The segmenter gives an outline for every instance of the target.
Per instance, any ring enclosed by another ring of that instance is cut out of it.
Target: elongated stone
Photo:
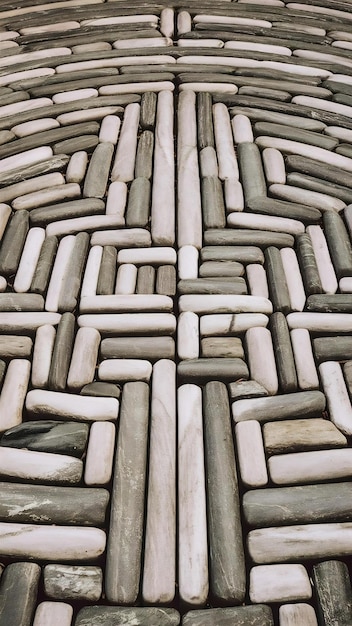
[[[152,191],[151,218],[151,228],[153,243],[159,246],[170,246],[174,244],[175,240],[175,195],[173,191],[175,185],[173,128],[174,116],[173,96],[171,91],[164,91],[159,92],[156,115],[154,161]]]
[[[8,365],[0,396],[0,429],[2,432],[21,423],[22,421],[23,408],[26,396],[30,374],[30,361],[23,359],[12,359]]]
[[[115,384],[111,383],[103,382],[94,382],[86,385],[81,389],[80,394],[84,396],[103,397],[110,397],[114,398],[119,399],[121,394],[121,390],[119,386]]]
[[[288,172],[287,181],[290,185],[299,187],[337,198],[347,204],[351,203],[351,190],[346,186],[338,185],[331,182],[296,172]],[[335,205],[337,209],[337,211],[339,206]],[[330,205],[332,209],[334,205]]]
[[[69,418],[78,421],[96,421],[113,420],[117,418],[119,406],[118,400],[114,398],[105,398],[84,396],[37,389],[29,391],[26,398],[26,408],[30,415],[43,415],[56,417]]]
[[[100,335],[98,331],[92,328],[80,328],[77,333],[74,344],[67,377],[67,387],[70,389],[81,389],[84,385],[93,382],[100,343]],[[70,355],[71,344],[67,350]],[[58,330],[58,341],[59,337],[60,324]]]
[[[250,295],[255,296],[269,298],[269,294],[267,278],[266,272],[262,265],[257,263],[247,265],[246,270],[247,279],[249,287]]]
[[[182,361],[178,364],[178,375],[184,380],[191,383],[200,380],[204,382],[212,380],[223,380],[230,381],[249,377],[248,369],[246,363],[242,360],[238,358],[229,358],[225,359],[221,358],[201,358],[197,359],[190,359]]]
[[[290,335],[286,319],[283,313],[278,312],[271,315],[271,322],[270,326],[274,351],[277,367],[277,371],[280,389],[285,393],[297,391],[297,377],[291,342]]]
[[[237,422],[249,419],[255,419],[261,422],[291,418],[310,417],[320,416],[325,407],[325,396],[319,391],[307,391],[264,398],[240,400],[233,403],[232,407],[233,419]]]
[[[268,602],[280,602],[309,599],[312,595],[312,590],[307,571],[303,565],[297,564],[278,564],[274,565],[261,565],[252,568],[250,572],[250,598],[253,603]]]
[[[218,229],[214,230],[209,230],[204,233],[204,241],[205,245],[226,245],[239,246],[243,245],[250,246],[257,246],[263,248],[271,245],[279,248],[286,247],[293,247],[294,243],[294,237],[291,235],[284,232],[276,233],[265,230],[249,229],[241,229],[227,230]]]
[[[19,196],[35,191],[53,186],[57,186],[64,183],[64,179],[61,173],[57,172],[48,174],[38,175],[31,179],[16,183],[3,188],[0,192],[0,202],[6,202],[11,201]]]
[[[197,95],[197,129],[198,145],[200,150],[207,147],[211,147],[214,148],[214,134],[212,112],[212,97],[210,93],[206,92],[199,92]]]
[[[86,151],[82,150],[73,153],[69,161],[66,172],[66,181],[68,182],[81,183],[86,173],[87,166],[88,162],[88,155]]]
[[[348,504],[348,496],[349,482],[338,482],[336,483],[329,483],[287,487],[279,487],[262,490],[253,490],[246,493],[243,498],[243,507],[245,520],[251,528],[255,528],[296,524],[334,522],[351,522],[351,514]]]
[[[250,488],[266,486],[268,479],[262,434],[260,424],[254,420],[237,423],[235,432],[236,436],[237,450],[241,479],[245,486]]]
[[[351,584],[347,565],[343,562],[335,560],[324,561],[313,566],[313,581],[316,591],[318,603],[318,616],[324,626],[334,622],[339,623],[343,626],[347,626],[348,622],[352,620],[352,595]]]
[[[170,337],[159,337],[157,342],[154,338],[148,337],[134,337],[132,342],[132,337],[119,337],[115,338],[105,338],[101,343],[100,353],[103,358],[134,359],[146,359],[153,361],[164,358],[173,358],[175,349],[174,340]]]
[[[144,178],[150,179],[152,174],[152,164],[154,145],[154,135],[150,130],[145,130],[140,136],[138,143],[136,158],[135,169],[135,178],[143,177]]]
[[[305,205],[301,203],[285,201],[262,196],[263,197],[252,197],[247,201],[246,206],[247,210],[251,212],[293,219],[307,223],[317,223],[321,218],[321,213],[317,208]]]
[[[278,528],[269,528],[251,531],[248,536],[249,553],[255,563],[289,562],[295,560],[319,559],[333,557],[342,557],[350,553],[351,539],[351,522],[338,523],[297,525]]]
[[[216,152],[214,148],[210,146],[207,146],[201,150],[199,154],[200,160],[200,169],[202,177],[209,176],[218,176],[218,166],[217,161]]]
[[[212,279],[219,278],[219,279],[235,277],[236,278],[243,276],[244,272],[244,265],[238,262],[229,260],[210,260],[200,264],[199,269],[199,276],[204,279],[207,278]]]
[[[131,620],[135,622],[135,626],[177,626],[180,622],[180,614],[173,608],[141,607],[103,606],[86,606],[79,611],[76,620],[76,626],[91,626],[100,621],[101,626],[107,626],[111,620],[129,623]]]
[[[215,140],[219,166],[219,179],[224,180],[230,178],[238,180],[239,173],[236,155],[234,149],[230,119],[226,105],[222,103],[213,104],[213,117]]]
[[[271,396],[278,392],[278,380],[272,341],[270,332],[267,328],[259,327],[248,329],[245,338],[250,372],[251,378],[263,386],[268,391]]]
[[[302,222],[288,218],[271,216],[272,215],[262,215],[243,212],[234,212],[229,215],[226,222],[231,226],[235,227],[237,226],[247,228],[253,228],[255,237],[255,230],[259,227],[264,230],[276,232],[287,233],[294,235],[304,232],[305,228]]]
[[[332,263],[325,236],[320,226],[316,225],[307,226],[307,232],[310,237],[314,252],[323,291],[332,294],[337,291],[338,285],[334,268]]]
[[[57,314],[41,312],[24,312],[16,313],[10,312],[12,313],[0,313],[0,332],[5,333],[14,333],[19,331],[19,329],[27,331],[36,331],[39,326],[46,324],[58,325],[61,315]]]
[[[5,233],[2,239],[0,253],[0,271],[5,277],[16,273],[20,260],[29,228],[29,213],[26,211],[20,211],[12,216],[9,222]]]
[[[308,483],[341,478],[350,477],[352,470],[352,457],[349,449],[342,449],[320,450],[273,456],[268,460],[268,466],[271,478],[274,484],[278,485]]]
[[[319,273],[310,236],[306,233],[298,235],[297,240],[297,245],[298,257],[302,276],[306,293],[309,295],[322,292],[322,287]]]
[[[346,186],[350,188],[351,186],[344,172],[339,168],[335,166],[326,164],[323,163],[314,159],[303,156],[295,155],[288,155],[286,158],[286,165],[289,170],[297,171],[337,184]]]
[[[143,381],[148,382],[152,372],[152,366],[149,361],[140,359],[107,359],[100,364],[98,370],[98,376],[101,381],[113,381],[122,383],[128,381]]]
[[[120,118],[116,115],[108,115],[103,118],[100,129],[99,136],[99,142],[110,142],[116,145],[118,138],[120,127],[120,122],[121,124]]]
[[[289,452],[302,452],[317,449],[321,449],[346,446],[347,442],[346,438],[330,421],[320,418],[311,418],[307,419],[285,420],[277,422],[269,422],[264,425],[264,435],[265,447],[268,454],[279,454]]]
[[[60,484],[64,485],[77,484],[81,479],[83,467],[82,461],[73,457],[66,455],[40,452],[23,449],[7,448],[3,448],[1,455],[0,466],[0,475],[5,478],[12,478],[29,481],[33,481],[38,480],[44,482]]]
[[[103,333],[114,334],[118,331],[122,335],[130,335],[136,333],[144,335],[148,334],[155,335],[173,335],[176,327],[176,319],[174,315],[169,313],[143,313],[143,316],[139,313],[134,313],[118,314],[104,314],[80,315],[77,321],[79,327],[93,327]],[[1,327],[1,315],[0,313],[0,329]]]
[[[344,201],[327,194],[300,188],[299,186],[286,184],[284,185],[274,184],[269,187],[270,193],[275,197],[313,207],[322,211],[334,211],[339,212],[346,206]]]
[[[56,237],[45,237],[41,247],[38,260],[30,287],[30,291],[42,295],[46,292],[58,245],[58,241]]]
[[[286,314],[291,310],[290,302],[290,298],[280,251],[279,249],[273,246],[269,246],[265,251],[265,267],[267,274],[269,288],[270,298],[273,304],[274,311],[278,311]]]
[[[118,228],[124,225],[124,219],[119,216],[113,215],[108,215],[94,215],[83,217],[57,221],[58,222],[53,222],[47,226],[46,231],[47,236],[60,236],[74,234],[84,231],[92,232],[95,231],[99,231],[105,228]],[[100,235],[100,231],[93,234],[96,235]],[[99,241],[99,236],[94,245]],[[107,231],[102,231],[103,235]]]
[[[203,221],[206,229],[211,228],[224,228],[226,220],[225,217],[225,210],[223,194],[220,179],[216,176],[207,176],[202,178],[201,184],[202,198]]]
[[[0,293],[0,311],[4,312],[7,311],[9,312],[20,311],[26,312],[31,311],[43,311],[44,307],[44,302],[43,297],[38,294],[7,293]]]
[[[1,626],[8,624],[30,626],[34,614],[41,570],[38,564],[34,563],[18,562],[9,564],[2,575],[0,589],[0,622]]]
[[[51,361],[55,342],[56,332],[55,328],[49,324],[45,325],[39,326],[36,333],[33,355],[31,380],[33,387],[45,387],[48,383]]]
[[[151,415],[148,499],[147,508],[146,535],[142,593],[145,602],[172,602],[175,594],[175,586],[176,562],[175,554],[176,542],[176,377],[176,367],[172,361],[162,359],[153,366]],[[166,450],[167,454],[161,458],[160,449]]]
[[[137,140],[137,134],[140,112],[140,105],[136,103],[131,103],[126,107],[120,136],[111,174],[111,180],[114,181],[118,180],[124,182],[133,181],[136,152]]]
[[[44,581],[44,590],[47,597],[60,600],[75,600],[98,601],[102,592],[102,571],[100,567],[86,566],[76,566],[60,564],[49,564],[44,567],[43,577]]]
[[[156,282],[156,290],[157,294],[169,296],[174,296],[176,293],[176,268],[172,265],[162,265],[157,269]]]
[[[209,585],[208,578],[208,562],[207,539],[206,505],[202,416],[202,404],[201,389],[195,385],[183,385],[178,389],[179,411],[178,434],[178,450],[179,472],[178,476],[179,520],[178,548],[179,552],[179,589],[182,600],[189,605],[202,605],[207,598]]]
[[[91,561],[103,554],[105,548],[106,538],[105,533],[97,528],[61,526],[48,526],[32,524],[0,523],[1,546],[0,551],[1,555],[6,557],[25,558],[47,561],[74,561],[78,562]]]
[[[130,228],[132,229],[120,230],[102,230],[94,232],[91,237],[91,245],[100,245],[105,246],[110,245],[119,248],[123,248],[133,246],[137,248],[140,247],[147,247],[151,245],[151,239],[150,234],[146,229],[136,228]],[[122,222],[120,221],[119,225],[122,226]],[[134,261],[128,260],[127,262],[134,262]],[[95,229],[94,225],[93,229]]]
[[[148,312],[153,311],[172,311],[173,302],[170,297],[156,294],[149,295],[137,294],[132,294],[122,295],[114,294],[105,296],[88,296],[82,299],[80,303],[80,313],[95,312],[102,312],[106,313],[111,312],[139,312],[144,311]]]
[[[239,504],[239,496],[234,459],[233,443],[230,422],[230,414],[227,391],[225,385],[220,382],[212,382],[207,384],[204,390],[204,404],[205,452],[207,468],[207,494],[209,525],[210,561],[210,588],[215,597],[226,603],[241,603],[245,593],[244,555],[243,548]],[[215,415],[221,416],[221,420],[215,419]],[[229,545],[227,539],[232,538]],[[218,436],[221,430],[222,436]]]
[[[109,142],[104,142],[97,145],[91,157],[85,178],[83,190],[83,197],[92,197],[103,198],[105,194],[108,181],[109,172],[114,150],[114,144]]]
[[[91,425],[87,452],[84,476],[84,481],[86,485],[105,485],[110,481],[113,467],[113,460],[115,445],[115,426],[109,422],[96,422]]]
[[[323,214],[323,219],[326,237],[329,249],[337,277],[339,279],[345,276],[352,276],[352,249],[351,244],[346,227],[340,215],[337,214],[333,211],[329,211]]]
[[[200,319],[200,332],[201,336],[233,335],[245,331],[249,328],[256,326],[262,326],[266,327],[269,321],[266,315],[258,313],[246,313],[244,314],[233,314],[203,315]]]
[[[285,184],[286,180],[286,176],[285,165],[282,153],[274,148],[267,148],[263,150],[262,155],[264,169],[266,180],[269,185],[274,183]]]
[[[244,352],[241,339],[236,337],[210,337],[201,339],[201,357],[217,358],[219,357],[234,358],[244,358]]]
[[[88,426],[85,424],[79,424],[72,422],[64,422],[45,420],[25,422],[6,431],[1,438],[1,447],[24,448],[35,451],[63,454],[80,458],[82,456],[86,446],[88,434]]]
[[[49,388],[54,391],[64,391],[66,387],[67,377],[71,359],[74,338],[75,316],[71,313],[64,313],[61,318],[57,331],[52,357],[48,380]]]
[[[314,145],[327,150],[333,150],[338,145],[335,139],[322,134],[283,125],[284,124],[278,124],[267,122],[257,122],[254,127],[255,131],[257,135],[266,135],[280,137],[284,139],[291,140],[312,145]]]
[[[96,295],[111,295],[114,291],[116,273],[117,257],[117,249],[113,246],[104,246],[102,253],[96,289]],[[94,293],[89,295],[95,295]]]
[[[45,233],[44,229],[38,228],[31,228],[28,233],[14,282],[14,290],[19,293],[24,293],[30,289],[32,281],[40,254],[41,248],[45,238]]]
[[[82,198],[78,200],[72,200],[68,202],[61,202],[46,206],[43,206],[37,209],[32,210],[30,215],[31,225],[46,225],[53,221],[77,217],[83,217],[87,215],[100,215],[104,213],[105,205],[103,201],[95,198],[89,199]]]
[[[349,332],[352,318],[350,314],[338,313],[318,313],[305,312],[301,313],[292,313],[287,316],[287,321],[290,329],[300,328],[304,328],[310,331],[327,332]]]
[[[139,177],[141,178],[135,178],[132,182],[129,193],[126,215],[126,225],[130,227],[140,227],[145,228],[148,224],[150,217],[150,206],[151,188],[150,181],[146,178]]]
[[[322,381],[324,392],[327,398],[327,403],[331,421],[346,435],[350,435],[352,430],[352,408],[340,364],[333,361],[326,361],[319,365],[319,371]]]
[[[234,179],[226,179],[224,182],[224,188],[225,204],[227,213],[230,213],[234,211],[243,211],[244,207],[244,201],[242,184],[238,181]]]
[[[180,313],[178,321],[177,334],[177,352],[180,359],[197,359],[199,356],[199,317],[194,313],[190,311]]]
[[[142,128],[152,130],[154,127],[156,113],[157,103],[157,96],[155,92],[145,92],[142,96],[141,101],[140,120],[140,124]]]
[[[199,278],[192,280],[180,280],[177,286],[180,294],[227,294],[241,295],[247,293],[247,289],[246,284],[243,278],[235,278],[229,280],[223,277],[218,279],[204,278]],[[252,294],[255,295],[262,295],[260,294]],[[258,265],[261,269],[263,267]]]
[[[179,302],[180,311],[192,311],[196,313],[248,313],[252,312],[265,313],[272,313],[272,307],[271,303],[268,299],[253,296],[241,295],[204,295],[180,295]]]
[[[117,259],[118,263],[133,263],[138,265],[142,264],[161,265],[175,265],[177,258],[175,250],[170,247],[162,247],[146,248],[142,247],[136,248],[127,248],[119,250]],[[139,231],[139,228],[134,230]]]
[[[67,311],[72,311],[76,308],[78,300],[78,296],[81,285],[82,277],[88,251],[89,243],[89,233],[79,232],[75,238],[74,246],[71,254],[60,292],[58,304],[58,310],[63,313]]]
[[[22,337],[15,335],[0,335],[0,357],[12,359],[13,358],[30,357],[33,343],[31,337]]]
[[[266,188],[266,184],[261,156],[257,145],[252,142],[245,142],[238,144],[237,149],[238,158],[245,201],[246,203],[251,201],[252,199],[260,197],[265,197],[267,193]]]
[[[73,607],[69,604],[61,602],[56,602],[44,601],[39,604],[36,610],[34,618],[33,626],[44,626],[50,620],[52,626],[71,626],[73,611]]]
[[[314,353],[318,363],[326,361],[345,361],[351,359],[352,344],[350,340],[350,337],[342,335],[343,336],[325,337],[318,337],[313,339]]]
[[[136,290],[136,294],[154,294],[156,269],[150,265],[143,265],[138,268],[137,277]]]
[[[319,385],[319,381],[313,354],[311,341],[309,332],[304,328],[298,328],[291,331],[291,339],[297,375],[298,385],[301,390],[318,389]]]
[[[66,274],[71,255],[73,251],[75,243],[75,236],[69,235],[60,240],[53,268],[51,274],[45,302],[45,307],[47,311],[58,312],[59,301],[61,290]]]
[[[214,608],[187,612],[183,618],[183,622],[184,626],[210,626],[214,623],[214,619],[225,626],[273,626],[274,622],[271,607],[264,605],[248,605],[248,606],[221,608]]]
[[[134,382],[125,384],[121,409],[116,461],[114,472],[109,536],[107,548],[106,579],[105,586],[106,594],[110,601],[122,604],[135,601],[138,594],[141,565],[141,555],[143,535],[145,476],[147,449],[147,439],[149,404],[148,400],[149,390],[147,384],[142,382]]]

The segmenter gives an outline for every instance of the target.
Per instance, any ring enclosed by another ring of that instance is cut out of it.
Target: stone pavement
[[[2,0],[0,12],[0,626],[215,626],[352,626],[352,479],[352,0],[213,0],[167,0],[160,2],[113,0]]]

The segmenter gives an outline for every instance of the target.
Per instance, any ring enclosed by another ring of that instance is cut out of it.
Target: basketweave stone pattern
[[[352,622],[351,562],[352,548],[351,480],[352,476],[352,1],[203,0],[149,2],[117,0],[3,0],[0,11],[0,626],[157,626],[350,626]]]

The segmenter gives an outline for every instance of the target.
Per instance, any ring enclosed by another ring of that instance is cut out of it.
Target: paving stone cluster
[[[352,242],[352,0],[201,0],[149,2],[118,0],[2,0],[0,12],[0,626],[217,626],[352,626],[351,558],[352,554]]]

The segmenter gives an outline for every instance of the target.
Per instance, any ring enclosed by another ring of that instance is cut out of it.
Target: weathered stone
[[[1,626],[14,625],[30,626],[35,610],[39,581],[41,570],[38,564],[34,563],[19,562],[9,564],[2,575],[0,587],[0,622]]]
[[[85,449],[88,436],[88,427],[85,423],[79,424],[72,422],[61,422],[55,421],[42,420],[25,422],[4,432],[1,438],[1,447],[25,448],[31,450],[81,457]]]
[[[311,598],[312,594],[312,590],[307,571],[303,565],[297,564],[278,564],[274,565],[262,565],[254,567],[250,570],[250,598],[253,603],[268,602],[283,602],[295,600],[302,600]]]
[[[102,587],[103,577],[101,568],[90,566],[75,566],[59,564],[52,564],[44,566],[44,591],[47,597],[59,600],[99,601],[102,591]]]
[[[64,313],[62,316],[58,326],[54,347],[49,375],[49,388],[54,391],[64,391],[66,387],[67,377],[70,364],[73,347],[75,322],[75,316],[71,313]]]
[[[255,419],[261,422],[291,418],[310,417],[320,416],[324,410],[326,401],[324,394],[319,391],[308,391],[263,398],[239,400],[233,403],[232,408],[233,416],[236,422],[248,419]]]
[[[345,626],[352,620],[352,595],[351,584],[347,564],[341,561],[331,560],[324,561],[313,566],[313,581],[317,595],[318,605],[318,615],[323,625],[326,626],[335,622]]]
[[[118,337],[103,339],[100,350],[102,358],[135,359],[147,359],[151,361],[155,361],[164,358],[173,358],[175,350],[175,345],[174,340],[170,337],[159,337],[157,339],[150,337]]]
[[[194,611],[190,611],[183,616],[182,623],[183,626],[212,626],[215,620],[223,626],[273,626],[274,622],[272,612],[270,606],[260,605],[225,608],[214,608]]]
[[[204,383],[213,380],[224,380],[228,381],[245,378],[249,377],[248,369],[246,363],[242,359],[236,358],[200,358],[181,361],[178,365],[178,373],[182,380],[190,383],[200,381]]]
[[[143,607],[135,607],[103,606],[87,606],[81,609],[76,617],[75,626],[91,626],[95,625],[104,626],[108,626],[112,623],[123,623],[138,626],[177,626],[180,622],[180,615],[175,609],[167,608]]]
[[[297,381],[296,371],[291,342],[290,335],[286,319],[283,313],[278,312],[271,315],[270,326],[274,351],[277,367],[277,371],[280,389],[285,393],[296,391],[298,386]]]

